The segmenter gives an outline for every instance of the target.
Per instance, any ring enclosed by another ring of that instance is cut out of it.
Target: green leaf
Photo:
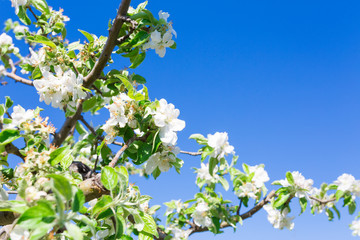
[[[28,38],[28,40],[32,42],[41,43],[48,46],[52,48],[56,48],[56,44],[46,37],[40,35],[36,35],[32,38]]]
[[[136,56],[134,60],[129,68],[135,69],[136,68],[143,62],[146,56],[146,53],[144,52]]]
[[[291,172],[287,172],[286,174],[286,178],[290,185],[294,185],[295,184],[294,179]]]
[[[72,239],[77,240],[81,240],[83,239],[83,235],[81,229],[77,226],[69,222],[66,222],[65,225],[66,228],[68,233],[72,238]]]
[[[41,221],[38,225],[37,223],[35,230],[31,232],[31,236],[30,236],[29,240],[36,240],[40,239],[44,236],[52,229],[55,224],[56,223],[50,223],[50,224],[42,222]]]
[[[48,6],[45,0],[31,0],[32,5],[34,5],[34,7],[43,13],[47,14],[46,15],[50,14],[50,11]]]
[[[289,199],[290,195],[291,194],[280,194],[276,200],[275,201],[273,206],[276,208],[280,207],[281,206]]]
[[[19,138],[20,138],[20,132],[18,130],[14,129],[6,129],[0,132],[0,145],[5,145],[14,141]]]
[[[34,80],[42,78],[42,73],[38,65],[33,71],[31,76]]]
[[[356,208],[356,203],[357,202],[353,201],[348,205],[348,210],[350,215],[351,215],[355,212]]]
[[[13,104],[13,102],[9,96],[6,96],[5,99],[6,99],[5,104],[6,109],[9,109]]]
[[[72,155],[72,151],[71,151],[69,146],[65,146],[60,148],[59,148],[52,152],[50,155],[49,163],[53,166],[59,163],[60,163],[63,168],[66,169],[70,166],[74,159],[74,158]]]
[[[115,170],[112,168],[108,166],[106,166],[102,169],[101,174],[101,181],[105,188],[111,191],[112,190],[117,186],[118,182],[118,176]]]
[[[216,158],[211,157],[209,161],[209,171],[210,175],[213,175],[215,167],[216,167],[218,163],[218,159]]]
[[[92,211],[92,216],[97,215],[97,214],[102,212],[110,208],[113,204],[113,199],[108,195],[103,195],[97,202],[93,208]]]
[[[92,97],[88,99],[89,100],[84,101],[83,106],[83,111],[86,112],[90,110],[96,105],[97,101],[97,97],[95,96]]]
[[[149,235],[145,233],[141,232],[140,231],[138,239],[141,240],[153,240],[153,239],[152,235]]]
[[[307,204],[308,203],[306,198],[299,198],[299,202],[301,207],[301,213],[300,214],[304,212],[306,210]]]
[[[79,188],[78,191],[75,193],[72,204],[72,210],[75,212],[79,211],[83,206],[85,203],[85,197],[83,193]]]
[[[85,31],[78,29],[78,31],[79,31],[87,38],[90,43],[93,43],[94,41],[94,37],[89,33]]]
[[[335,194],[336,200],[337,201],[339,201],[341,197],[343,197],[345,193],[343,191],[339,190],[338,191],[337,190]]]
[[[158,238],[159,236],[157,230],[157,226],[155,222],[151,216],[145,213],[143,213],[143,215],[141,217],[144,223],[144,227],[142,231],[147,233],[151,235],[153,235]]]
[[[189,139],[193,139],[196,140],[197,143],[201,145],[206,145],[208,141],[203,135],[199,134],[192,134],[189,138]]]
[[[19,218],[17,222],[17,224],[25,223],[27,221],[31,219],[38,219],[40,220],[44,218],[55,217],[56,213],[55,212],[52,208],[50,203],[46,201],[42,200],[44,201],[38,201],[36,206],[34,206],[26,210]],[[36,228],[36,226],[33,227]]]
[[[72,189],[70,184],[68,180],[64,177],[60,175],[52,174],[48,175],[47,176],[47,177],[52,178],[52,182],[53,190],[58,191],[61,195],[65,197],[66,200],[70,200],[72,197]]]
[[[17,15],[19,17],[20,21],[24,23],[26,25],[30,25],[31,23],[31,21],[29,17],[27,16],[26,11],[23,6],[19,6],[19,11]]]
[[[10,200],[6,201],[0,201],[0,210],[6,212],[4,211],[9,211],[19,213],[23,213],[29,208],[25,202],[23,201],[13,200]]]
[[[137,74],[136,74],[132,77],[132,81],[133,80],[140,84],[145,84],[146,83],[146,79],[143,77]]]
[[[228,191],[229,187],[229,183],[228,182],[224,177],[220,177],[219,180],[223,187],[224,187],[225,191]]]

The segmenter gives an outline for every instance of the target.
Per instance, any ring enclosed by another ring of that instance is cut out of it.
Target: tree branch
[[[107,63],[116,44],[117,37],[120,31],[123,24],[122,16],[126,16],[131,0],[122,0],[122,1],[118,10],[117,15],[111,28],[109,32],[109,35],[103,50],[100,56],[91,72],[84,78],[84,87],[89,88],[101,74]],[[80,116],[82,111],[82,105],[83,101],[79,101],[77,105],[77,110],[75,114],[71,117],[67,118],[59,132],[55,136],[53,143],[56,146],[60,146],[66,138],[70,132],[72,128],[76,123]]]
[[[13,154],[19,157],[25,162],[25,157],[22,155],[17,147],[11,143],[10,143],[6,145],[5,146],[5,151],[9,154]]]
[[[23,78],[17,75],[16,74],[17,69],[16,68],[16,62],[15,65],[11,58],[7,55],[3,56],[7,59],[11,68],[11,72],[9,73],[5,72],[4,75],[16,81],[16,82],[20,82],[30,86],[33,86],[33,81],[26,79]]]
[[[263,208],[264,205],[270,202],[272,198],[276,195],[275,190],[273,190],[260,202],[247,212],[243,214],[236,218],[238,218],[244,220],[251,217],[256,213]],[[195,226],[195,228],[191,227],[191,233],[188,235],[192,235],[193,233],[209,231],[210,230],[206,227],[203,227]],[[232,226],[227,222],[222,222],[220,225],[220,229],[225,228]]]
[[[202,152],[194,152],[182,151],[181,149],[180,153],[185,154],[187,154],[193,156],[198,156],[202,154]]]
[[[130,5],[131,0],[122,0],[122,1],[118,10],[117,15],[109,32],[109,35],[107,41],[99,58],[92,70],[84,79],[84,87],[88,88],[89,87],[90,87],[101,74],[107,63],[110,58],[112,52],[116,45],[118,36],[122,26],[124,22],[124,17],[126,17],[128,9]]]
[[[319,199],[315,197],[311,196],[309,196],[309,198],[320,203],[321,204],[325,205],[325,204],[336,201],[336,198],[333,198],[325,200]]]

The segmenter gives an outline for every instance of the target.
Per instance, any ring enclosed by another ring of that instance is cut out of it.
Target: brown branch
[[[80,100],[77,105],[77,109],[74,115],[70,117],[67,118],[59,132],[55,134],[54,140],[53,140],[52,144],[53,144],[57,147],[58,147],[62,144],[69,134],[74,126],[81,116],[82,110],[82,104],[84,100]]]
[[[137,140],[137,138],[135,134],[134,136],[129,139],[116,154],[109,164],[110,167],[115,167],[119,159],[122,154],[133,142]]]
[[[276,196],[275,190],[273,190],[260,202],[247,212],[239,216],[233,216],[237,218],[234,219],[240,219],[244,220],[251,217],[260,210],[262,209],[265,204],[269,203],[274,196]],[[192,230],[190,234],[188,235],[192,235],[193,233],[209,231],[210,230],[206,227],[203,227],[195,226],[195,228],[191,227],[190,229]],[[232,226],[227,222],[222,222],[220,225],[220,229],[225,228]]]
[[[202,154],[202,152],[194,152],[182,151],[181,149],[180,153],[185,154],[187,154],[193,156],[198,156]]]
[[[38,20],[38,19],[37,15],[36,15],[31,7],[32,6],[27,6],[27,7],[32,14],[36,20],[37,22]]]
[[[325,205],[325,204],[336,201],[336,198],[333,198],[325,200],[319,199],[315,197],[311,196],[309,196],[309,198],[318,202],[321,204]]]
[[[5,73],[4,75],[16,81],[17,82],[18,82],[31,86],[33,86],[33,81],[25,79],[13,73]]]
[[[109,31],[109,35],[105,45],[101,54],[98,60],[92,70],[84,79],[84,87],[89,88],[101,74],[111,56],[113,49],[115,48],[118,36],[124,22],[123,18],[126,17],[128,9],[130,5],[131,0],[122,0],[115,19],[111,28]]]
[[[30,86],[33,86],[33,81],[26,79],[23,78],[17,75],[16,74],[17,69],[16,68],[17,63],[14,63],[11,58],[7,55],[3,56],[7,59],[11,68],[11,72],[9,73],[5,72],[4,75],[16,81],[16,82],[20,82]]]
[[[25,157],[22,155],[17,147],[11,143],[10,143],[6,145],[5,146],[5,151],[9,154],[13,154],[19,157],[25,162]]]
[[[107,63],[116,44],[116,40],[121,28],[123,24],[123,20],[121,20],[121,16],[126,16],[131,0],[122,0],[122,1],[118,10],[117,15],[111,28],[109,32],[109,35],[103,50],[100,56],[91,72],[84,78],[84,82],[83,87],[89,88],[101,74]],[[82,105],[83,101],[80,101],[77,105],[77,110],[75,114],[71,117],[67,118],[59,132],[55,136],[53,143],[56,146],[60,146],[64,141],[70,132],[72,128],[76,123],[80,116],[82,111]]]

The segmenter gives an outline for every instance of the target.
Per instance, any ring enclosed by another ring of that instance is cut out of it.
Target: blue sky
[[[264,163],[272,181],[284,178],[286,171],[299,170],[305,177],[314,179],[315,187],[324,182],[332,182],[343,173],[350,173],[360,180],[360,124],[360,80],[360,26],[360,1],[286,1],[282,0],[264,1],[240,1],[230,0],[225,2],[200,0],[196,1],[150,1],[148,7],[155,15],[159,10],[168,11],[178,34],[176,50],[168,50],[163,60],[152,52],[136,71],[147,79],[151,98],[165,98],[181,110],[180,118],[186,120],[187,126],[179,135],[179,146],[185,150],[197,151],[197,145],[186,138],[193,133],[207,134],[222,131],[228,132],[230,142],[235,148],[240,163],[244,162],[252,165]],[[263,211],[249,219],[234,233],[229,229],[216,239],[263,239],[354,239],[348,226],[355,216],[348,216],[346,211],[342,211],[342,219],[329,223],[325,215],[313,216],[307,213],[298,218],[298,209],[294,208],[291,215],[296,216],[294,231],[272,229]],[[63,8],[71,20],[68,24],[68,36],[71,41],[83,39],[77,28],[99,35],[107,35],[106,27],[109,20],[115,16],[119,1],[64,1],[49,1],[49,5]],[[201,165],[198,158],[183,156],[185,162],[182,175],[177,175],[174,170],[160,176],[159,181],[134,179],[144,193],[153,196],[153,205],[173,199],[190,199],[196,193],[195,176],[190,168]],[[30,87],[10,82],[9,86],[0,87],[0,96],[11,95],[16,103],[28,108],[36,108],[38,96]],[[0,0],[0,23],[10,17],[14,19],[14,12],[8,0]],[[52,116],[51,120],[57,127],[61,126],[62,113],[57,110],[52,110],[41,104],[46,114]],[[213,233],[200,233],[189,239],[213,239]],[[126,60],[119,59],[113,67],[121,69],[129,64]],[[230,193],[225,193],[228,198],[235,199]],[[141,1],[133,1],[133,7]],[[99,117],[105,121],[108,115]]]

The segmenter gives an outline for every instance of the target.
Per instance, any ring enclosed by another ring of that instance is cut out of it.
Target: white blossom
[[[266,182],[270,180],[270,179],[267,173],[264,169],[264,166],[262,165],[257,165],[253,166],[249,166],[249,170],[250,174],[253,173],[254,173],[254,175],[252,179],[252,181],[255,185],[257,188],[261,188],[264,184]]]
[[[212,226],[212,222],[210,217],[208,215],[209,208],[206,202],[200,201],[202,202],[198,202],[198,203],[195,210],[192,214],[191,216],[194,220],[195,224],[198,226],[206,227],[210,227]]]
[[[15,7],[15,13],[18,14],[19,12],[19,6],[22,6],[27,4],[28,2],[28,0],[11,0],[12,6],[13,7]]]
[[[177,147],[171,147],[169,152],[166,150],[161,152],[157,152],[150,156],[146,164],[145,171],[148,174],[150,174],[158,167],[161,172],[165,172],[169,170],[172,162],[176,162],[176,156],[180,151],[181,150]]]
[[[347,191],[352,193],[356,196],[360,196],[360,180],[356,180],[352,175],[344,173],[340,176],[337,179],[334,183],[334,184],[338,185],[338,186],[337,190],[344,191],[342,192],[347,192]]]
[[[305,179],[305,178],[300,172],[296,171],[295,170],[292,174],[294,181],[294,185],[296,193],[295,192],[295,197],[301,198],[303,197],[307,197],[307,192],[311,190],[312,189],[313,181],[312,179]],[[292,186],[288,181],[287,179],[283,180],[280,180],[279,182],[283,187],[287,187]]]
[[[166,52],[166,48],[171,46],[175,43],[174,42],[172,39],[173,30],[172,29],[168,29],[162,36],[162,33],[156,30],[150,34],[150,41],[143,46],[144,49],[149,49],[147,48],[155,49],[155,51],[160,57],[164,57]]]
[[[170,15],[168,12],[163,12],[161,9],[158,14],[159,15],[159,19],[164,19],[165,21],[166,23],[167,21],[167,20]]]
[[[86,93],[82,89],[83,78],[81,74],[77,76],[73,71],[69,70],[65,72],[62,71],[61,67],[55,66],[56,76],[52,73],[46,70],[43,71],[43,78],[39,80],[34,80],[34,85],[38,92],[40,96],[40,101],[44,101],[47,105],[51,104],[54,108],[58,108],[62,109],[66,104],[75,110],[76,106],[76,102],[78,99],[82,99],[86,97]]]
[[[245,197],[254,198],[252,199],[257,199],[256,193],[260,191],[259,190],[254,184],[250,182],[247,182],[238,188],[240,189],[234,193],[240,198]]]
[[[4,77],[6,73],[6,69],[4,65],[0,65],[0,79],[3,75]]]
[[[350,224],[350,228],[353,232],[352,233],[353,236],[359,236],[360,238],[360,220],[355,220]]]
[[[25,193],[25,200],[29,202],[35,201],[47,196],[47,193],[43,191],[39,191],[33,186],[29,186],[31,187],[26,188]]]
[[[268,204],[263,207],[267,212],[268,214],[268,221],[272,224],[274,228],[283,230],[282,229],[285,227],[291,230],[294,228],[294,224],[292,221],[294,217],[288,217],[287,215],[288,213],[288,209],[286,208],[281,212],[278,210],[274,209],[271,205],[272,204]]]
[[[29,28],[25,26],[21,25],[16,25],[18,26],[14,27],[13,32],[16,33],[21,33],[25,34],[24,33],[29,30]]]
[[[214,170],[214,174],[212,176],[209,172],[209,164],[207,164],[201,163],[201,167],[200,169],[196,169],[197,174],[197,178],[199,178],[206,181],[205,182],[206,184],[217,183],[219,180],[219,175],[216,174],[216,173],[218,170],[218,166],[215,166]]]
[[[36,52],[31,48],[29,48],[29,50],[31,54],[30,58],[24,58],[23,62],[26,63],[27,63],[34,67],[38,66],[42,66],[44,64],[45,60],[46,53],[44,48],[40,48],[38,52]]]
[[[11,114],[12,122],[9,124],[4,124],[4,129],[14,128],[16,127],[20,127],[21,124],[30,120],[34,118],[34,110],[26,110],[22,107],[19,105],[13,107],[13,113]]]
[[[11,240],[28,240],[30,236],[30,232],[27,230],[23,228],[18,225],[16,225],[12,230],[10,234],[10,236]]]
[[[224,157],[224,155],[230,154],[234,154],[234,147],[230,145],[229,146],[228,138],[228,134],[225,132],[219,133],[221,132],[216,132],[214,135],[208,134],[208,145],[214,149],[210,156],[216,158],[220,159]]]
[[[184,230],[176,227],[170,227],[167,229],[171,230],[173,235],[175,235],[170,239],[173,240],[184,240],[188,239],[189,236],[191,232],[191,229]]]
[[[6,191],[5,192],[5,188],[4,190],[0,184],[0,201],[4,201],[8,200],[8,195]]]
[[[156,110],[152,110],[149,108],[147,108],[147,114],[153,115],[154,122],[156,126],[160,128],[159,136],[161,141],[166,145],[175,145],[177,140],[177,136],[176,132],[185,129],[185,121],[177,119],[180,113],[180,111],[172,104],[168,104],[165,99],[160,99],[157,104]]]
[[[13,41],[11,37],[5,33],[2,33],[0,36],[0,46],[13,46]]]
[[[113,142],[116,135],[117,131],[115,127],[124,128],[127,124],[131,127],[136,128],[137,122],[133,117],[133,113],[135,112],[133,104],[136,102],[123,92],[120,95],[112,97],[113,103],[105,107],[110,111],[110,119],[106,121],[106,123],[101,127],[105,132],[107,134],[105,138],[106,142],[109,143]]]

